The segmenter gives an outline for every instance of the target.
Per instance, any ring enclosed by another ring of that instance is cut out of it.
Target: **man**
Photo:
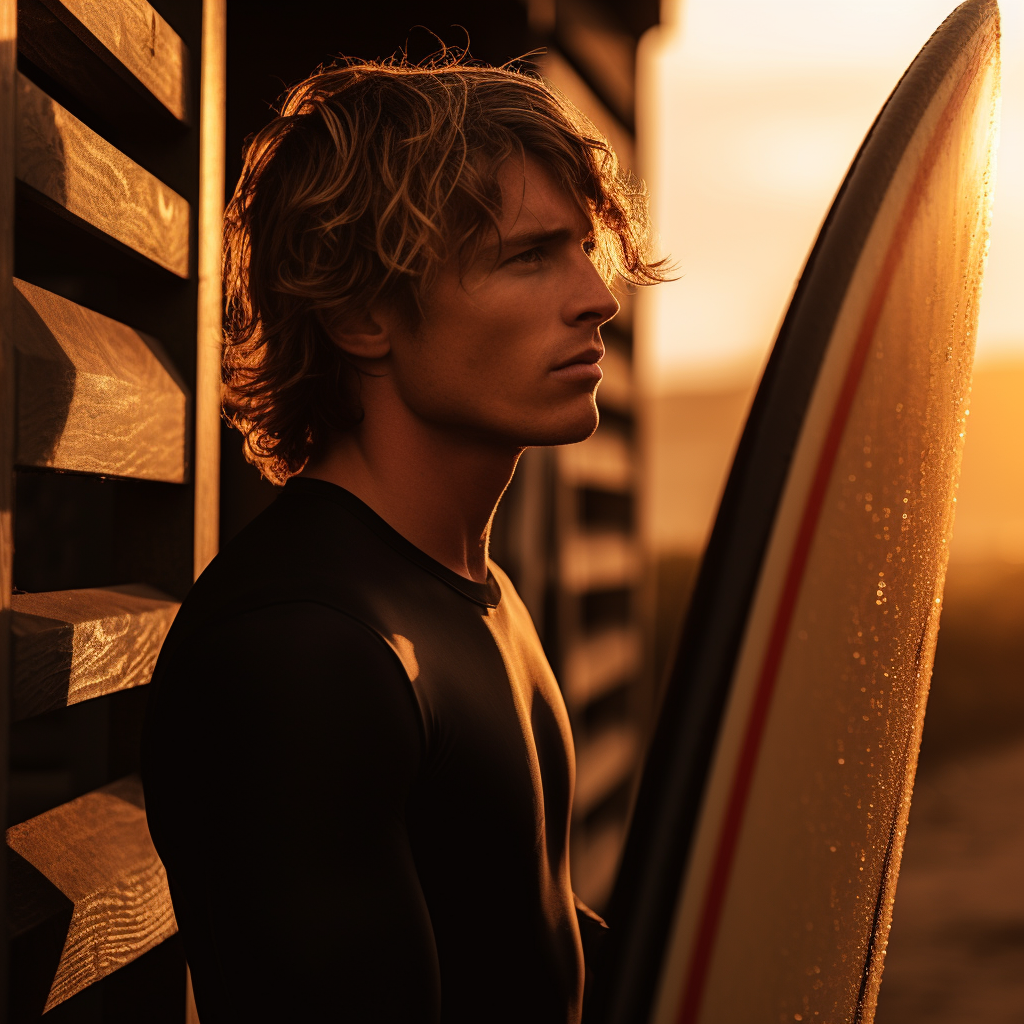
[[[569,719],[530,619],[507,577],[486,557],[490,518],[524,447],[582,441],[596,429],[602,325],[618,310],[607,284],[616,274],[639,284],[659,280],[660,270],[644,256],[644,197],[621,175],[605,142],[537,80],[512,71],[450,62],[431,67],[349,63],[313,76],[292,91],[278,116],[254,139],[226,219],[228,311],[225,409],[245,435],[248,456],[272,481],[287,482],[279,499],[220,554],[196,584],[177,617],[156,670],[144,751],[144,774],[151,833],[166,867],[203,1024],[257,1019],[431,1022],[577,1022],[580,1016],[584,966],[566,848],[575,771]]]

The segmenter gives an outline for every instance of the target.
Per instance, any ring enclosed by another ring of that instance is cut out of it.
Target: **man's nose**
[[[570,319],[576,323],[592,323],[599,326],[613,318],[619,310],[619,303],[590,259],[585,253],[581,253],[582,259],[580,279],[572,298]]]

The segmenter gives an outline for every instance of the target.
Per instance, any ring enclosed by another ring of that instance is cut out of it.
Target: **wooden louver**
[[[187,422],[188,398],[184,385],[156,341],[122,324],[27,283],[15,281],[15,350],[18,414],[15,460],[18,465],[78,471],[183,483],[187,473]]]
[[[13,598],[14,668],[10,710],[14,721],[148,683],[162,642],[179,605],[151,587],[127,586],[123,587],[18,595]]]
[[[67,216],[147,257],[179,277],[189,276],[189,204],[154,176],[129,159],[39,89],[23,75],[18,75],[16,173],[17,180]]]
[[[140,712],[157,653],[192,577],[216,548],[220,210],[223,199],[225,0],[0,0],[0,688],[11,722],[0,722],[7,847],[0,869],[7,925],[0,965],[0,1017],[17,1024],[61,1007],[61,1019],[107,1020],[105,1006],[127,1005],[138,1020],[185,1019],[186,975],[165,875],[148,833],[138,767]]]

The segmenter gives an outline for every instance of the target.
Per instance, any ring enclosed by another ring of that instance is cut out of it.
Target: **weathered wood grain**
[[[189,242],[190,209],[188,202],[78,120],[20,73],[17,91],[16,177],[36,196],[48,201],[57,211],[117,241],[182,278],[188,277],[190,257]]]
[[[74,904],[61,954],[43,1010],[50,1009],[154,947],[177,931],[164,869],[148,834],[140,779],[132,775],[6,830],[7,844]]]
[[[107,120],[137,123],[144,117],[162,116],[167,125],[188,120],[188,50],[179,36],[145,0],[18,0],[19,49],[31,62],[80,97]]]
[[[187,417],[189,402],[185,387],[158,343],[140,332],[30,284],[16,280],[14,298],[17,398],[17,433],[16,460],[19,465],[51,468],[181,483],[187,476]]]
[[[19,720],[75,703],[144,684],[149,682],[161,644],[180,605],[154,589],[142,586],[106,588],[17,595],[13,596],[14,676],[11,698],[12,719]]]
[[[150,95],[178,121],[187,119],[188,50],[180,37],[146,0],[18,0],[21,28],[19,46],[25,52],[43,50],[52,45],[53,28],[43,19],[41,8],[80,41],[82,46],[136,91]],[[83,61],[80,57],[73,67],[64,69],[63,75],[53,75],[60,80],[81,76]],[[49,27],[43,38],[37,38],[36,25]]]

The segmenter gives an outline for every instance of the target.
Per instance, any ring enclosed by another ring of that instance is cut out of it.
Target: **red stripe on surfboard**
[[[761,671],[728,802],[676,1020],[678,1024],[696,1024],[701,1007],[706,981],[755,767],[789,629],[834,464],[880,316],[918,208],[941,147],[981,66],[987,63],[996,38],[990,35],[988,45],[967,67],[943,111],[906,200],[866,310],[840,394],[818,462],[801,521]]]

